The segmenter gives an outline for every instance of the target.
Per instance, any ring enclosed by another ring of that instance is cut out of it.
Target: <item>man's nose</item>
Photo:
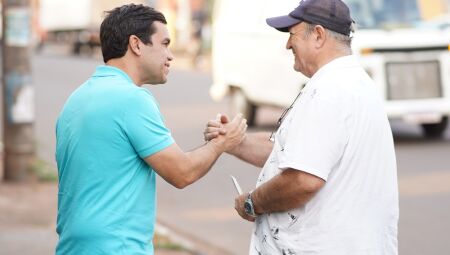
[[[168,49],[168,54],[169,52],[168,56],[168,60],[171,61],[174,59],[174,55],[172,53],[170,49]]]
[[[292,46],[289,39],[286,44],[286,49],[288,50],[292,49]]]

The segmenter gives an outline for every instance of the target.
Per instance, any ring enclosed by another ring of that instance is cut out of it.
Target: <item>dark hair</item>
[[[148,6],[131,4],[127,4],[106,12],[107,14],[100,27],[100,37],[103,59],[105,63],[111,59],[123,57],[127,50],[130,36],[135,35],[146,44],[151,43],[151,36],[156,32],[152,22],[157,21],[167,24],[167,22],[163,14]]]

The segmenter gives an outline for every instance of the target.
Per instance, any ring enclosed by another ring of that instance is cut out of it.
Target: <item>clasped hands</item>
[[[216,139],[224,138],[225,140],[229,140],[227,147],[226,152],[233,155],[236,155],[240,145],[246,136],[246,132],[247,126],[246,119],[243,118],[242,114],[237,114],[230,123],[230,121],[226,115],[218,114],[215,119],[208,122],[204,132],[204,138],[206,142]],[[244,219],[252,222],[255,221],[255,218],[250,216],[245,212],[244,205],[245,200],[249,193],[245,193],[235,198],[235,209],[240,216]]]
[[[232,153],[245,138],[246,137],[247,123],[247,119],[243,118],[242,114],[237,114],[230,122],[226,115],[218,114],[216,117],[216,119],[208,121],[207,126],[204,132],[204,140],[207,142],[214,140],[218,140],[224,144],[225,152],[232,154]]]

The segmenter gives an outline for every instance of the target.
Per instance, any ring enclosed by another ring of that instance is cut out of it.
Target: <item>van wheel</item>
[[[248,120],[247,121],[248,126],[254,126],[256,117],[257,106],[249,101],[241,89],[233,89],[231,96],[231,107],[232,111],[231,111],[233,116],[230,116],[231,118],[235,116],[234,115],[238,113],[242,113],[244,117]]]
[[[446,130],[448,122],[448,117],[446,116],[442,118],[441,122],[433,124],[422,124],[422,127],[424,132],[427,137],[432,138],[439,138],[443,136],[445,130]]]

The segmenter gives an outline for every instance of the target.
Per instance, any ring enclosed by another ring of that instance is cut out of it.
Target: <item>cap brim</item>
[[[302,20],[296,19],[288,15],[284,16],[281,16],[269,18],[266,19],[266,23],[270,26],[282,32],[289,32],[289,29],[290,27],[299,23],[303,21]]]

